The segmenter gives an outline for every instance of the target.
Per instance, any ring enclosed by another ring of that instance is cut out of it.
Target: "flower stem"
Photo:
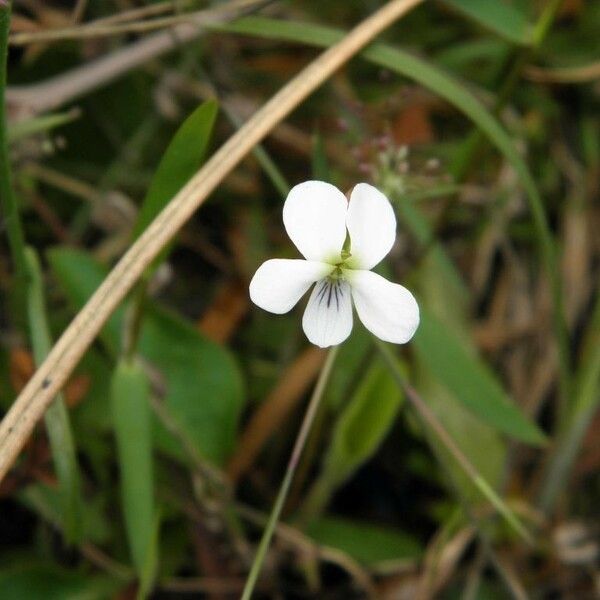
[[[408,384],[397,363],[396,358],[388,346],[378,339],[374,338],[376,344],[398,385],[403,389],[408,400],[416,410],[421,418],[434,433],[450,453],[472,482],[483,495],[496,509],[513,529],[517,533],[529,544],[534,544],[530,534],[512,511],[483,477],[445,429],[434,413],[413,388]]]
[[[285,475],[264,531],[247,580],[241,600],[250,600],[268,549],[276,525],[280,517],[283,508],[295,473],[297,468],[310,430],[319,406],[337,354],[339,346],[335,346],[330,349],[321,371],[306,412],[297,438],[294,445],[287,467]]]

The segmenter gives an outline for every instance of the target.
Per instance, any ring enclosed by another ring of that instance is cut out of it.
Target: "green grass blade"
[[[143,589],[149,589],[155,571],[157,549],[156,522],[152,449],[151,413],[149,400],[150,388],[147,376],[139,364],[127,361],[121,361],[114,371],[111,389],[111,408],[116,439],[120,478],[122,507],[131,555]]]
[[[514,6],[506,2],[499,1],[465,0],[443,0],[445,4],[492,32],[517,45],[530,45],[532,41],[532,29],[525,15]]]
[[[205,102],[189,115],[176,132],[165,152],[152,179],[133,230],[133,235],[137,238],[169,201],[188,181],[202,163],[207,152],[218,110],[218,106],[215,101],[211,100]]]
[[[302,518],[306,521],[310,521],[321,514],[332,494],[358,469],[376,453],[383,440],[390,430],[402,404],[402,392],[379,358],[365,373],[349,401],[337,418],[332,431],[331,440],[325,452],[322,470],[314,483],[302,509]]]
[[[69,416],[62,393],[58,395],[46,411],[45,422],[58,481],[61,504],[61,522],[66,540],[74,545],[80,541],[82,532],[81,515],[81,495],[80,474]],[[51,349],[52,343],[47,321],[41,269],[38,258],[33,249],[26,248],[26,258],[30,282],[28,288],[27,309],[34,359],[37,365],[41,364]]]
[[[307,535],[322,545],[339,549],[363,564],[370,565],[375,565],[389,561],[417,559],[422,556],[423,551],[418,540],[414,537],[398,529],[380,526],[368,522],[336,517],[326,516],[310,523],[306,529]]]
[[[8,130],[8,141],[11,143],[23,138],[51,130],[72,122],[78,118],[81,114],[78,109],[73,109],[68,111],[59,113],[52,113],[17,122],[11,125]]]
[[[497,430],[530,444],[539,445],[546,441],[546,437],[534,423],[528,419],[506,395],[492,373],[478,357],[469,353],[460,340],[443,322],[421,307],[421,322],[413,341],[416,350],[420,359],[432,373],[469,411]]]

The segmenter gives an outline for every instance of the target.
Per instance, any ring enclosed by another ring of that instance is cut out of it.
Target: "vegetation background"
[[[0,599],[239,597],[279,486],[312,389],[327,353],[308,344],[301,330],[301,308],[277,317],[251,306],[246,286],[258,265],[268,258],[297,256],[281,225],[281,205],[290,186],[315,177],[346,188],[367,180],[386,192],[398,213],[398,240],[381,271],[415,291],[424,319],[413,341],[405,347],[377,346],[359,323],[339,352],[256,589],[257,598],[595,598],[600,594],[599,547],[600,219],[599,190],[600,3],[586,0],[427,0],[401,18],[294,110],[216,189],[113,314],[0,484]],[[58,337],[126,249],[210,155],[301,69],[385,3],[378,0],[270,1],[14,0],[11,18],[6,0],[1,0],[0,243],[0,407],[6,411]]]

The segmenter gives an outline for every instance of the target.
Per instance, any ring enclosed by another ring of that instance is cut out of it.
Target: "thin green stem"
[[[374,338],[376,345],[396,382],[403,390],[408,400],[428,427],[432,430],[476,487],[513,529],[520,536],[528,543],[533,545],[533,540],[530,534],[512,511],[477,470],[446,430],[433,412],[414,389],[408,384],[397,363],[396,358],[389,347],[378,339]]]
[[[563,0],[551,0],[545,7],[542,13],[535,24],[532,34],[532,42],[533,48],[537,50],[544,40],[552,25],[563,2]]]
[[[24,299],[26,295],[27,277],[28,272],[25,255],[25,242],[19,214],[19,206],[12,185],[9,151],[8,146],[7,118],[5,100],[5,92],[7,81],[7,42],[10,25],[10,4],[5,0],[0,0],[0,207],[2,211],[15,272],[15,304],[18,311],[22,311]]]
[[[330,349],[319,376],[292,451],[281,486],[264,531],[243,592],[242,600],[250,600],[263,564],[273,533],[278,522],[286,500],[294,475],[296,471],[309,433],[322,398],[338,351],[339,346],[335,346]]]
[[[55,471],[58,479],[61,514],[61,523],[67,543],[77,543],[81,541],[82,528],[81,515],[81,481],[74,440],[69,416],[63,395],[59,393],[47,410],[45,416],[45,422],[51,449]],[[33,248],[26,248],[25,255],[30,280],[26,303],[30,336],[35,363],[39,365],[44,361],[52,346],[52,341],[48,324],[44,295],[42,273],[38,257]]]

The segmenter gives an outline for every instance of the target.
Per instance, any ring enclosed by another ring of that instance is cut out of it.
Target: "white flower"
[[[367,329],[383,340],[395,343],[406,343],[414,335],[419,323],[419,308],[412,294],[405,287],[390,282],[370,270],[386,256],[394,243],[396,232],[396,219],[389,200],[373,186],[363,183],[357,184],[352,191],[349,203],[341,191],[331,184],[319,181],[308,181],[295,186],[290,192],[283,207],[283,221],[288,234],[305,259],[270,259],[259,267],[250,284],[250,297],[255,304],[271,313],[282,314],[291,310],[314,282],[315,284],[303,317],[303,328],[309,340],[317,346],[324,347],[340,344],[350,335],[353,323],[352,298],[359,317]]]

